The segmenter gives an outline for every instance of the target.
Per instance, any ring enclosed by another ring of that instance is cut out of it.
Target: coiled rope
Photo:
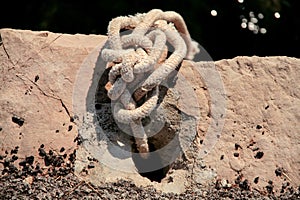
[[[108,39],[109,47],[102,50],[101,55],[104,61],[108,62],[108,66],[111,67],[109,74],[108,93],[109,98],[114,101],[118,100],[114,108],[114,118],[119,122],[129,124],[132,130],[136,145],[141,157],[147,158],[149,154],[149,149],[147,137],[142,124],[141,120],[150,114],[155,109],[158,99],[158,87],[161,82],[167,78],[172,71],[174,71],[184,58],[189,59],[193,59],[194,55],[199,52],[198,43],[192,41],[183,18],[178,13],[171,11],[164,12],[158,9],[154,9],[146,13],[133,16],[123,17],[117,17],[110,21],[108,28]],[[168,58],[166,54],[167,43],[172,44],[174,51]],[[120,30],[133,30],[130,34],[121,36]],[[137,102],[146,96],[147,97],[144,103],[137,107]],[[138,88],[133,92],[132,90]]]

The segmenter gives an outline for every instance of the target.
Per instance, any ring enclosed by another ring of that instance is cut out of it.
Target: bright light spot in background
[[[254,24],[258,22],[257,18],[254,17],[250,19],[253,24],[254,22]]]
[[[250,22],[248,24],[248,29],[252,31],[256,28],[255,27],[254,23]]]
[[[259,32],[258,26],[255,26],[253,32],[254,34],[258,34]]]
[[[244,21],[242,24],[241,22],[241,27],[244,28],[248,27],[247,26],[247,25]]]
[[[280,16],[279,12],[275,12],[274,14],[275,18],[280,18]]]
[[[245,1],[243,0],[238,0],[239,3],[243,3]]]
[[[267,30],[264,28],[260,28],[260,33],[262,34],[266,34]]]
[[[252,11],[249,12],[249,17],[251,18],[255,17],[254,12]]]
[[[211,15],[213,16],[217,16],[217,11],[215,10],[211,10]]]
[[[241,24],[240,25],[242,29],[247,29],[253,33],[254,34],[266,34],[267,32],[266,28],[260,28],[260,20],[264,19],[264,15],[261,13],[257,13],[257,14],[253,11],[249,11],[248,15],[250,16],[248,17],[246,16],[242,14],[243,15],[240,15]],[[280,14],[277,12],[273,14],[276,18],[280,18]],[[236,0],[240,3],[242,3],[245,1],[243,0]]]
[[[259,19],[263,19],[264,17],[265,16],[261,13],[259,13],[258,16]]]

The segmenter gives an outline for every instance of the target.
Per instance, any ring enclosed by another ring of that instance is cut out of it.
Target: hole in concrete
[[[158,182],[160,183],[163,178],[165,178],[167,173],[170,168],[170,165],[164,166],[162,163],[161,157],[154,151],[156,150],[154,146],[154,145],[149,142],[148,141],[149,148],[151,152],[150,156],[146,159],[141,158],[138,153],[134,144],[133,146],[133,150],[136,154],[133,154],[132,158],[137,168],[140,175],[147,178],[152,181]],[[159,168],[153,171],[151,170],[155,168]]]
[[[146,159],[142,158],[138,153],[135,143],[134,142],[132,146],[132,150],[134,153],[132,156],[133,161],[140,175],[147,178],[152,181],[158,182],[160,183],[163,178],[165,178],[172,164],[176,160],[172,157],[178,157],[179,153],[177,148],[179,145],[179,141],[176,135],[176,129],[172,128],[170,122],[165,122],[159,131],[154,135],[148,138],[148,143],[150,152],[150,156]],[[179,115],[178,110],[176,110],[172,107],[168,109],[161,109],[165,106],[159,106],[162,104],[165,97],[168,98],[167,95],[168,88],[160,85],[159,99],[158,104],[159,104],[157,109],[151,113],[153,119],[157,119],[157,117],[162,115],[166,117],[165,113],[171,110],[173,111],[172,115]],[[147,117],[142,120],[144,128],[151,122],[151,117]]]

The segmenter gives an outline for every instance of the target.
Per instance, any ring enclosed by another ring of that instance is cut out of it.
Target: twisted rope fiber
[[[101,55],[104,61],[108,62],[108,67],[111,67],[109,74],[109,81],[107,88],[109,98],[114,101],[119,100],[115,105],[113,113],[116,121],[130,125],[135,141],[138,150],[142,158],[147,158],[149,155],[149,149],[147,137],[142,124],[141,120],[150,114],[155,108],[157,104],[159,91],[158,88],[159,84],[168,77],[171,72],[181,63],[184,58],[189,59],[193,59],[194,55],[199,52],[198,43],[192,41],[183,18],[178,13],[170,11],[164,12],[158,9],[153,9],[147,13],[141,14],[137,14],[134,16],[118,17],[111,20],[108,27],[108,39],[109,47],[102,50]],[[167,42],[173,46],[175,50],[168,58],[166,54],[167,48]],[[133,30],[130,34],[121,36],[120,33],[121,29]],[[137,107],[136,102],[147,96],[147,98],[141,106]],[[138,87],[134,94],[129,92]]]

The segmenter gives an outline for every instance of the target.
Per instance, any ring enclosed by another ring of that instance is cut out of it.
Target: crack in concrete
[[[27,77],[23,75],[19,74],[20,75],[16,74],[17,77],[21,79],[24,83],[25,84],[26,84],[24,78],[20,77],[22,76],[24,77],[33,84],[37,87],[37,88],[44,96],[55,99],[55,100],[59,100],[62,106],[70,119],[70,121],[72,121],[71,119],[73,118],[70,114],[69,110],[61,98],[53,95],[48,94],[41,88],[40,87],[37,83],[31,80]]]
[[[2,39],[1,34],[0,35],[0,47],[2,44],[5,53],[10,62],[14,65],[12,66],[16,66],[17,64],[21,65],[27,62],[34,57],[32,56],[31,56],[23,62],[19,63],[19,59],[16,63],[12,63],[14,62],[12,61],[9,54],[8,53],[6,48],[5,47],[4,43]],[[40,50],[36,51],[37,52],[33,55],[36,55],[40,53],[41,51],[42,50],[48,47],[58,39],[64,35],[62,34],[60,34],[51,41],[50,42],[45,44],[46,45],[42,46]]]
[[[69,117],[71,122],[73,118],[70,114],[69,110],[63,101],[60,97],[57,97],[53,95],[48,94],[41,89],[38,84],[31,80],[27,77],[23,75],[15,75],[23,81],[23,83],[27,85],[25,82],[25,80],[20,76],[23,76],[38,88],[38,89],[43,95],[60,101],[62,106]],[[21,64],[20,65],[27,62],[34,57],[32,56],[31,56],[22,63],[18,63],[20,62],[18,60],[16,64],[11,60],[11,59],[9,54],[6,49],[2,39],[1,34],[0,35],[0,47],[2,44],[3,48],[3,49],[8,59],[12,64],[14,67],[17,64]],[[42,50],[48,47],[57,40],[64,35],[62,34],[60,34],[51,41],[50,42],[45,44],[39,51],[37,51],[35,55],[39,54],[41,50]],[[67,79],[68,80],[71,82],[71,80]]]
[[[45,44],[46,45],[42,47],[41,50],[47,47],[51,47],[49,46],[56,41],[58,39],[64,35],[61,34],[59,35],[50,42]]]
[[[15,66],[15,65],[11,59],[8,53],[2,40],[1,38],[1,44],[3,47],[3,49],[9,61]]]

